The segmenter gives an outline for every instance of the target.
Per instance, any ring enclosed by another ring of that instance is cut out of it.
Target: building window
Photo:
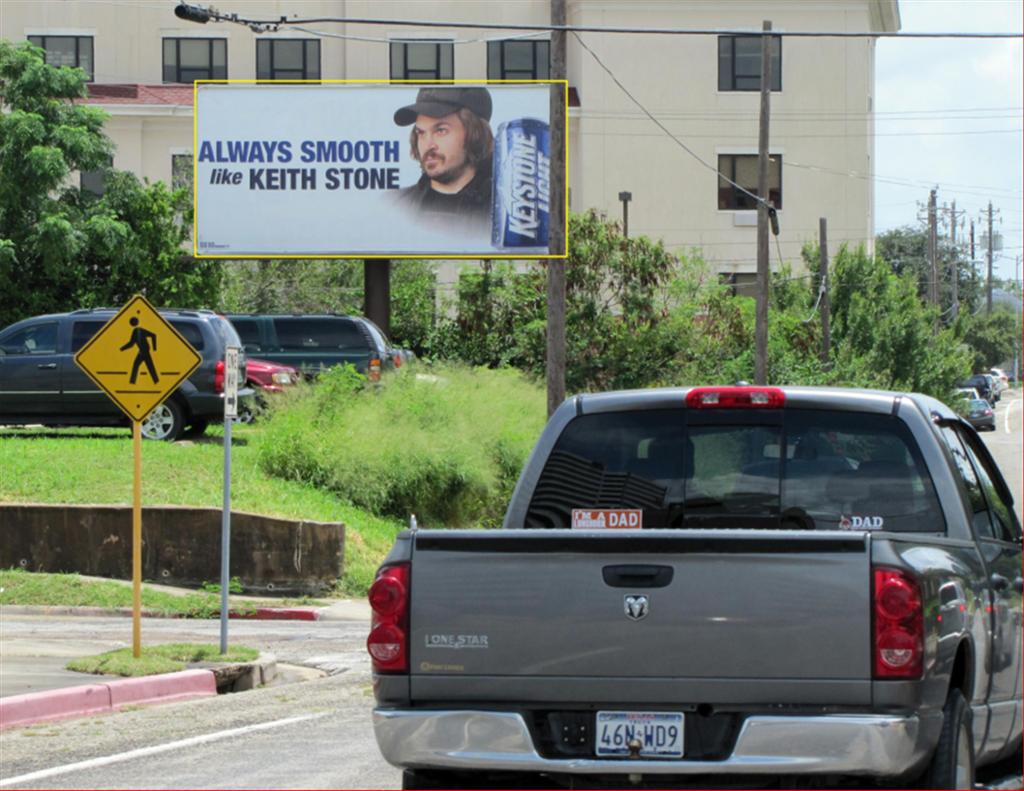
[[[756,35],[748,36],[719,36],[718,41],[719,65],[719,91],[759,91],[761,86],[760,82],[761,64],[761,36]],[[771,91],[781,91],[781,37],[773,36],[771,43]]]
[[[454,76],[453,59],[454,44],[450,42],[430,42],[392,41],[390,45],[390,80],[452,80]]]
[[[227,39],[163,38],[163,83],[191,83],[198,79],[227,79],[226,53]]]
[[[66,36],[32,35],[27,38],[32,44],[43,49],[45,62],[49,65],[56,67],[64,66],[83,69],[87,76],[87,80],[91,82],[94,78],[93,43],[93,36]]]
[[[106,166],[94,170],[84,171],[80,171],[80,191],[84,193],[88,193],[98,198],[102,196],[105,192],[105,179],[108,170],[113,167],[113,161],[112,157],[108,157]]]
[[[718,209],[723,210],[755,210],[758,206],[755,200],[728,182],[726,178],[738,184],[755,195],[758,193],[758,155],[718,155],[718,169],[720,174],[718,186]],[[777,209],[782,209],[782,155],[771,155],[769,162],[769,202]]]
[[[183,189],[187,189],[191,195],[193,184],[193,156],[190,154],[172,154],[172,163],[171,185],[173,190]]]
[[[488,42],[488,80],[527,80],[548,79],[550,62],[549,41],[533,41],[516,40],[512,41],[496,41]]]
[[[317,80],[321,77],[320,62],[320,42],[316,40],[261,39],[257,41],[256,79],[277,80]]]

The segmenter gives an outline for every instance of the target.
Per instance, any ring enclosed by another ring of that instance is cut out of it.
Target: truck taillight
[[[370,359],[368,367],[368,380],[372,382],[379,382],[381,378],[381,361],[378,359]]]
[[[920,678],[923,668],[923,608],[919,584],[913,576],[901,570],[875,567],[873,579],[873,647],[874,679],[905,679]]]
[[[218,393],[222,393],[224,389],[225,369],[225,364],[223,360],[220,360],[216,362],[214,377],[214,390]]]
[[[704,409],[709,408],[782,408],[785,402],[785,394],[779,388],[737,386],[727,387],[700,387],[691,389],[686,395],[686,404],[688,408]]]
[[[367,649],[371,656],[373,671],[380,673],[407,673],[409,668],[408,655],[408,627],[409,581],[410,566],[407,562],[381,568],[369,591],[369,601],[372,611],[371,629],[367,642]]]

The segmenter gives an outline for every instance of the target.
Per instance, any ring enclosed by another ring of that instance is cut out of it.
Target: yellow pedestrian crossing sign
[[[75,356],[75,362],[133,421],[141,421],[173,392],[201,363],[202,357],[157,311],[142,295],[135,295]]]

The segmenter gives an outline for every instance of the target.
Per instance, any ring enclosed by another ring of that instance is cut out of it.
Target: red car
[[[284,387],[294,385],[298,380],[299,375],[297,370],[291,366],[283,365],[269,361],[248,357],[246,361],[246,377],[247,383],[259,392],[281,392]]]

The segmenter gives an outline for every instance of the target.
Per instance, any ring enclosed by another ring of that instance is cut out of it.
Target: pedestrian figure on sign
[[[135,385],[140,365],[145,364],[153,383],[157,383],[159,379],[150,354],[149,340],[152,339],[152,350],[156,351],[156,334],[139,327],[139,318],[131,317],[130,323],[134,329],[129,340],[120,350],[125,351],[134,346],[138,349],[133,365],[129,383]]]

